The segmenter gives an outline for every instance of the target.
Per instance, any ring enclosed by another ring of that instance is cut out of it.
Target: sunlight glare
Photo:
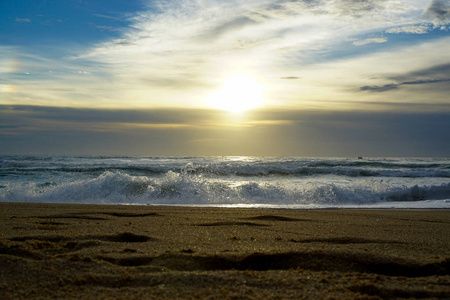
[[[210,106],[219,109],[235,113],[240,113],[260,106],[264,100],[262,96],[262,87],[258,82],[247,76],[235,76],[232,77],[224,83],[223,87],[215,92],[207,99]]]

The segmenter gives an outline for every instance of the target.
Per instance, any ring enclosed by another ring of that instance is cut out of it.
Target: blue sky
[[[28,47],[32,46],[39,47],[46,43],[55,43],[62,47],[64,43],[78,43],[81,47],[120,36],[120,31],[130,23],[128,18],[142,8],[141,1],[75,1],[71,0],[65,1],[50,1],[16,0],[14,1],[3,1],[0,5],[0,11],[2,31],[2,43]]]
[[[429,156],[450,156],[450,138],[444,129],[450,126],[450,0],[395,0],[237,1],[174,0],[170,1],[99,1],[70,0],[66,1],[0,1],[0,141],[3,153],[182,155],[223,155],[352,156],[358,155]],[[371,138],[363,138],[369,131]]]

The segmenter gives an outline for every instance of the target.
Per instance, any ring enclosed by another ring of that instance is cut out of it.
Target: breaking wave
[[[243,177],[260,176],[291,176],[300,177],[320,175],[333,175],[355,177],[401,177],[410,178],[433,177],[450,178],[450,160],[440,161],[426,160],[400,161],[392,159],[375,160],[323,159],[299,159],[255,158],[249,161],[234,161],[211,158],[157,158],[97,157],[93,158],[47,157],[6,157],[0,159],[0,174],[28,172],[43,173],[51,172],[68,173],[82,173],[98,175],[108,171],[117,171],[132,175],[151,176],[158,175],[162,176],[170,171],[209,176],[239,176]]]
[[[450,199],[450,183],[438,185],[423,186],[415,185],[411,186],[397,185],[382,181],[372,181],[370,185],[352,185],[329,182],[308,182],[295,184],[281,180],[263,181],[223,181],[188,172],[179,172],[169,171],[159,178],[152,178],[145,176],[134,176],[117,171],[107,171],[94,178],[60,183],[51,182],[37,183],[30,182],[26,184],[14,183],[5,183],[0,186],[0,201],[19,202],[102,203],[127,204],[216,205],[260,204],[287,205],[329,205],[336,206],[353,204],[358,205],[372,204],[379,202],[400,202]]]

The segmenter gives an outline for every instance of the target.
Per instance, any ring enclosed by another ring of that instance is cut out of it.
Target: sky
[[[450,0],[250,0],[246,1],[222,0],[13,0],[0,2],[0,154],[123,155],[162,155],[347,156],[450,156]]]

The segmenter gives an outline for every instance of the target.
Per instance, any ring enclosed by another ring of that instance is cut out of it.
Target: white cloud
[[[375,43],[383,43],[387,42],[388,39],[385,37],[381,36],[379,37],[365,38],[367,39],[353,41],[353,44],[357,46],[360,46]]]
[[[387,107],[389,103],[422,104],[426,101],[431,111],[439,105],[448,105],[448,93],[431,85],[406,85],[392,93],[369,93],[358,92],[362,86],[386,86],[390,84],[407,81],[411,79],[400,77],[406,74],[418,74],[418,71],[441,65],[450,63],[450,52],[444,51],[450,44],[450,38],[417,43],[417,45],[399,48],[392,52],[388,47],[384,50],[358,56],[351,56],[337,60],[320,63],[299,67],[292,66],[285,74],[294,74],[302,80],[280,80],[280,85],[273,97],[281,97],[286,100],[286,104],[295,107],[330,109],[359,109],[371,102],[379,103],[380,108]],[[411,80],[446,79],[445,75],[441,75],[432,77],[418,76]],[[440,85],[448,85],[448,82],[444,82]]]
[[[23,23],[29,23],[32,21],[28,18],[16,18],[16,20],[15,18],[16,22]]]
[[[168,86],[182,85],[204,89],[208,87],[212,88],[232,72],[242,72],[259,73],[285,65],[311,62],[310,52],[323,52],[333,48],[333,44],[340,43],[343,39],[373,30],[383,26],[396,24],[391,15],[404,15],[412,10],[411,6],[397,0],[387,1],[368,1],[364,2],[353,0],[332,1],[326,0],[312,2],[308,1],[188,1],[159,1],[157,13],[154,7],[135,16],[132,21],[134,30],[130,30],[119,39],[99,45],[84,57],[112,65],[115,76],[123,83],[135,89],[147,89],[140,84],[144,81],[154,94],[171,102],[179,96],[173,91],[167,91]],[[377,37],[359,41],[355,41],[355,45],[386,42],[386,37]]]
[[[252,77],[266,87],[267,104],[276,105],[292,104],[320,106],[324,99],[348,99],[354,97],[353,92],[343,91],[342,87],[355,86],[384,86],[386,82],[363,82],[381,65],[390,70],[390,65],[386,65],[380,56],[362,71],[356,63],[361,58],[372,57],[373,44],[387,42],[382,33],[426,33],[426,24],[414,25],[422,22],[420,14],[429,1],[423,0],[385,0],[381,1],[337,0],[299,1],[277,0],[222,1],[214,0],[173,0],[149,2],[147,10],[139,12],[130,19],[129,27],[122,29],[120,38],[97,44],[70,60],[49,59],[38,63],[35,58],[21,59],[26,64],[32,67],[33,73],[47,74],[47,78],[40,77],[24,80],[15,78],[13,82],[23,99],[31,95],[50,105],[60,105],[62,99],[67,98],[65,104],[80,106],[93,103],[98,106],[118,107],[124,105],[132,107],[204,107],[204,100],[229,77],[243,73]],[[332,62],[344,60],[351,65],[355,72],[347,67]],[[422,52],[419,61],[429,61],[430,53]],[[281,78],[300,77],[302,80],[281,80]],[[18,103],[18,94],[8,102]],[[399,47],[389,51],[402,52],[403,48]],[[411,63],[405,62],[401,67],[408,67]],[[389,48],[396,43],[393,38]],[[81,69],[87,74],[77,74]],[[54,70],[50,79],[49,70]],[[346,59],[351,54],[352,60]]]
[[[404,26],[393,28],[386,30],[387,33],[396,34],[404,33],[411,34],[424,34],[428,33],[430,29],[427,25],[423,24],[421,25],[414,25]]]
[[[234,72],[260,73],[257,70],[268,69],[278,60],[285,60],[284,53],[296,51],[300,47],[309,48],[331,37],[327,28],[330,23],[328,19],[323,17],[316,19],[306,15],[299,19],[286,20],[272,19],[257,21],[251,18],[256,8],[255,3],[247,2],[243,5],[232,5],[228,2],[204,2],[182,1],[173,6],[165,7],[162,13],[155,14],[150,11],[140,14],[134,18],[133,26],[135,30],[130,31],[120,39],[101,44],[85,57],[109,64],[113,69],[115,78],[128,88],[121,90],[128,97],[141,98],[148,93],[145,101],[160,105],[181,104],[191,97],[189,90],[195,88],[202,90],[194,92],[191,99],[201,97],[202,92],[207,94],[225,78]]]

